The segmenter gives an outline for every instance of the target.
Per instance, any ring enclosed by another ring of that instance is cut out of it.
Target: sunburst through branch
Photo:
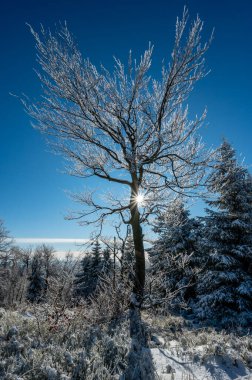
[[[135,197],[135,202],[140,206],[142,206],[144,204],[145,200],[145,198],[143,194],[142,193],[138,193]]]

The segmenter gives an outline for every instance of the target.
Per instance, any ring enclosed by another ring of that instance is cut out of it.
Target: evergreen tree
[[[123,280],[127,283],[131,283],[134,279],[135,261],[135,255],[133,238],[131,229],[129,227],[126,239],[124,244],[122,248],[121,267],[121,272]]]
[[[27,292],[27,300],[33,303],[39,303],[44,301],[45,299],[47,288],[47,283],[45,277],[45,276],[42,270],[43,266],[41,255],[40,256],[39,252],[35,252],[34,256],[32,260],[31,269],[31,274],[29,277],[29,282]]]
[[[109,248],[105,248],[102,253],[103,257],[103,266],[102,271],[105,275],[110,273],[112,270],[112,262],[110,253],[110,249]]]
[[[208,252],[208,262],[205,269],[200,276],[197,288],[198,297],[196,313],[202,317],[215,318],[225,317],[224,321],[227,321],[229,317],[237,317],[239,314],[239,323],[246,323],[247,311],[252,311],[252,275],[251,271],[252,255],[252,181],[248,171],[243,167],[237,164],[234,149],[225,140],[219,149],[219,155],[217,163],[214,170],[209,179],[208,190],[215,195],[215,198],[207,203],[215,209],[206,209],[207,215],[205,219],[205,225],[206,245],[204,249]]]
[[[177,199],[166,209],[165,213],[158,216],[154,230],[159,236],[153,246],[149,251],[149,257],[151,266],[150,269],[153,280],[154,292],[158,297],[165,298],[172,292],[178,292],[176,297],[174,297],[173,302],[178,303],[193,296],[194,292],[194,269],[197,263],[197,252],[199,232],[201,227],[200,222],[189,217],[189,212],[185,207],[181,200]]]
[[[80,299],[81,298],[87,298],[90,294],[91,293],[89,285],[89,276],[91,264],[91,257],[90,253],[86,253],[84,258],[81,260],[80,264],[80,268],[78,273],[76,273],[73,285],[74,285],[73,294],[74,298]]]
[[[80,270],[76,275],[74,282],[74,298],[89,298],[93,294],[96,289],[99,282],[100,276],[103,270],[103,264],[101,248],[98,238],[93,245],[91,252],[86,254],[84,258],[81,261],[81,266]]]

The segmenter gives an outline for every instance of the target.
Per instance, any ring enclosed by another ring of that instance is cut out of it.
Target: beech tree
[[[117,216],[126,224],[131,224],[135,250],[135,279],[134,292],[142,299],[145,281],[145,262],[142,226],[171,198],[171,194],[178,193],[194,194],[196,189],[203,184],[206,164],[210,155],[196,133],[207,115],[205,109],[200,117],[190,120],[188,116],[188,108],[185,103],[196,82],[205,76],[204,57],[210,42],[201,43],[201,35],[203,24],[198,16],[188,29],[188,13],[185,8],[182,18],[177,20],[174,46],[172,50],[170,64],[162,64],[161,73],[157,80],[151,77],[151,67],[153,48],[151,44],[141,57],[139,63],[133,59],[131,51],[126,65],[116,58],[114,68],[112,72],[102,66],[98,69],[88,58],[83,58],[73,38],[65,24],[55,34],[42,28],[38,34],[31,26],[31,32],[35,38],[38,62],[42,70],[37,73],[42,84],[43,94],[41,102],[35,103],[23,99],[27,111],[35,121],[35,126],[42,132],[51,136],[57,152],[61,152],[68,161],[70,174],[83,178],[95,177],[111,184],[117,184],[124,188],[119,190],[112,187],[106,197],[99,197],[92,191],[76,195],[76,199],[83,204],[83,210],[73,216],[82,224],[96,223],[101,228],[107,218]]]

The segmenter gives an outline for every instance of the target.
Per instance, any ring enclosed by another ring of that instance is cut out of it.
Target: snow
[[[202,363],[194,362],[185,355],[184,357],[174,355],[173,351],[167,349],[157,348],[152,348],[150,349],[153,362],[157,370],[158,379],[163,380],[239,380],[252,380],[252,372],[248,369],[240,362],[233,362],[226,354],[225,356],[219,355],[214,355],[207,359],[206,363]],[[176,347],[176,343],[174,340],[171,345]]]
[[[164,346],[165,342],[165,340],[160,336],[154,335],[151,337],[151,341],[157,345],[160,346]]]

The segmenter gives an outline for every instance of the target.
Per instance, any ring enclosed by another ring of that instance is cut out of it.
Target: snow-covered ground
[[[236,363],[229,357],[224,355],[208,357],[205,363],[198,363],[191,360],[187,355],[182,356],[176,356],[172,350],[157,348],[151,348],[151,353],[156,370],[158,379],[163,380],[227,380],[242,379],[247,380],[252,379],[252,371],[245,367],[245,366],[241,361]],[[198,347],[198,351],[200,352],[202,348]]]
[[[243,331],[217,331],[213,328],[195,326],[185,321],[182,317],[162,316],[148,312],[142,313],[142,319],[147,338],[147,343],[145,347],[136,343],[130,336],[130,320],[127,311],[117,319],[106,318],[105,313],[102,320],[95,320],[95,310],[90,305],[86,308],[67,309],[55,320],[55,309],[48,305],[39,305],[32,307],[25,307],[15,311],[0,309],[0,380],[72,380],[77,379],[90,380],[134,380],[125,374],[133,364],[133,373],[138,367],[141,377],[134,377],[135,380],[252,380],[252,336]],[[141,350],[135,352],[135,346]]]
[[[149,344],[149,348],[154,366],[156,370],[157,379],[162,380],[246,380],[252,380],[252,336],[244,331],[235,330],[231,332],[221,331],[216,331],[214,328],[194,326],[179,317],[164,316],[164,317],[146,315],[145,319],[152,328],[152,334]]]

